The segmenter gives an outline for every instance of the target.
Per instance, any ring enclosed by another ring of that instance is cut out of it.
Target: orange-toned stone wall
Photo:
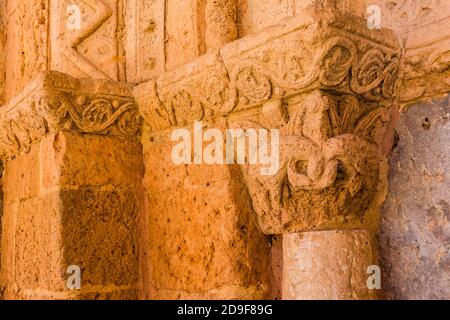
[[[409,137],[410,121],[423,121],[419,102],[449,92],[449,2],[445,0],[182,0],[0,0],[0,152],[5,170],[0,185],[4,193],[0,218],[0,298],[4,292],[5,298],[174,299],[373,298],[363,287],[366,265],[381,262],[387,297],[445,297],[447,282],[438,284],[436,268],[446,275],[446,222],[438,217],[446,212],[443,202],[430,201],[426,233],[410,231],[402,238],[395,235],[423,220],[409,221],[404,210],[397,216],[397,203],[410,202],[403,189],[423,188],[401,169],[420,140],[415,132],[405,154],[395,149],[390,177],[392,193],[384,209],[377,243],[379,208],[387,193],[387,157],[393,143],[394,125],[399,121],[400,148]],[[179,127],[191,130],[194,120],[202,120],[205,128],[251,127],[280,129],[283,152],[281,173],[271,178],[257,178],[251,165],[175,165],[172,158],[171,132]],[[82,271],[82,291],[67,290],[67,266],[78,265]],[[379,4],[383,30],[368,30],[366,6]],[[67,6],[78,5],[82,17],[80,30],[67,28]],[[411,245],[417,237],[420,248],[434,233],[434,247],[420,250]],[[426,274],[418,282],[430,281],[430,286],[414,286],[408,282],[419,274]],[[442,142],[446,127],[437,128],[430,139]],[[420,161],[436,170],[438,161],[424,156]],[[344,279],[355,270],[355,282],[347,286]],[[444,196],[448,190],[445,175],[439,187]],[[332,282],[333,273],[342,271],[338,282]],[[431,199],[437,193],[429,189],[424,193]],[[310,261],[314,267],[305,268],[304,261]],[[337,295],[329,287],[346,292]]]
[[[101,137],[61,132],[48,136],[41,142],[32,146],[30,152],[5,163],[4,188],[5,192],[3,221],[2,274],[6,288],[5,297],[9,299],[112,298],[124,299],[137,297],[138,283],[138,247],[137,238],[140,186],[140,181],[143,171],[140,144],[117,138]],[[80,267],[82,274],[82,291],[69,291],[66,285],[67,269],[71,265]]]

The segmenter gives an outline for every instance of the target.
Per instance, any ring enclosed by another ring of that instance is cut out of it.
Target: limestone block
[[[294,4],[293,0],[238,0],[239,27],[240,37],[253,33],[257,33],[267,27],[275,25],[281,22],[286,18],[294,14]]]
[[[240,37],[253,33],[257,33],[269,27],[282,23],[287,18],[296,15],[301,16],[306,8],[313,5],[322,8],[326,8],[337,9],[360,17],[364,17],[366,7],[364,1],[342,0],[255,0],[237,0],[238,14],[238,24]]]
[[[12,186],[10,179],[17,179],[25,185],[16,189],[30,190],[30,186],[38,186],[36,194],[29,193],[25,195],[8,190],[2,241],[2,277],[7,288],[5,298],[36,299],[64,299],[102,297],[136,297],[138,277],[138,232],[137,228],[139,207],[140,187],[143,171],[140,147],[132,144],[127,148],[121,138],[98,136],[80,135],[68,132],[57,132],[32,145],[31,151],[6,162],[6,185]],[[69,291],[66,285],[68,266],[80,266],[82,291]],[[37,163],[31,172],[18,172],[18,178],[12,170],[28,163]],[[104,146],[111,145],[108,156],[99,151],[99,145]],[[83,164],[79,163],[79,149],[83,148]],[[55,168],[49,175],[51,158]],[[49,185],[45,179],[49,176],[54,178]],[[101,175],[94,177],[97,170]],[[105,139],[105,143],[101,145],[101,139]],[[123,175],[127,170],[128,176]]]
[[[134,190],[116,186],[108,191],[89,186],[75,190],[65,190],[61,192],[60,197],[62,208],[60,215],[62,227],[61,234],[63,253],[63,266],[77,265],[81,267],[83,286],[115,286],[136,285],[138,279],[137,256],[137,201]]]
[[[204,27],[201,23],[205,19],[200,15],[205,11],[200,9],[204,6],[204,0],[187,0],[183,1],[175,0],[168,0],[166,3],[166,16],[165,20],[166,40],[166,69],[172,70],[194,59],[202,54],[205,50],[202,30]]]
[[[325,231],[321,232],[309,232],[298,234],[283,234],[283,284],[282,295],[285,300],[338,300],[373,299],[376,295],[376,291],[369,290],[367,284],[368,275],[367,270],[369,266],[373,265],[370,236],[364,231]]]
[[[303,9],[307,8],[309,6],[313,5],[318,6],[324,8],[331,8],[336,9],[349,14],[360,17],[364,17],[366,12],[366,6],[364,1],[345,0],[294,0],[295,4],[295,14],[301,14]]]
[[[210,0],[206,2],[205,13],[205,22],[206,26],[205,35],[205,45],[208,50],[218,49],[227,43],[236,40],[238,37],[238,31],[236,23],[237,21],[237,17],[236,0]]]
[[[402,40],[404,51],[403,79],[401,89],[401,102],[408,105],[420,100],[447,93],[450,88],[450,32],[448,27],[450,23],[450,2],[443,0],[402,0],[388,1],[380,0],[376,1],[366,0],[366,4],[378,4],[382,10],[382,26],[394,30]]]
[[[144,170],[141,157],[142,148],[139,142],[117,137],[88,135],[81,135],[76,133],[64,132],[48,137],[52,142],[41,145],[39,172],[40,178],[40,187],[42,192],[59,187],[67,188],[86,185],[95,186],[127,185],[128,186],[139,187],[141,178]]]
[[[51,291],[61,291],[66,289],[65,282],[66,277],[64,268],[61,231],[62,231],[61,217],[60,213],[62,208],[58,193],[53,193],[31,198],[18,203],[17,210],[15,214],[14,247],[14,261],[10,261],[14,267],[14,278],[12,279],[19,289],[21,294],[23,290],[35,290],[41,288]],[[8,215],[13,212],[7,212]]]
[[[125,2],[126,49],[126,60],[127,82],[139,82],[153,78],[165,70],[166,55],[165,44],[165,19],[166,1],[162,0],[147,1],[135,0],[130,0]]]
[[[6,63],[5,65],[6,59],[6,3],[2,2],[0,5],[0,105],[3,105],[5,92],[5,71]]]
[[[400,119],[397,129],[400,139],[390,158],[389,194],[381,215],[380,230],[378,237],[384,290],[388,299],[450,299],[450,183],[448,171],[450,164],[450,128],[449,124],[450,104],[450,95],[443,99],[436,99],[432,102],[417,104],[408,108]]]
[[[5,98],[7,102],[22,89],[24,88],[26,84],[37,76],[40,72],[48,70],[48,61],[49,55],[48,46],[49,36],[48,32],[49,24],[49,0],[11,0],[7,2],[7,8],[6,12],[7,22],[6,30],[8,35],[7,38],[6,55],[8,59],[6,66],[6,73]]]
[[[148,239],[150,253],[146,258],[150,267],[150,284],[153,289],[149,293],[149,297],[154,298],[176,299],[180,298],[193,299],[226,299],[236,298],[251,299],[268,297],[270,289],[270,261],[268,241],[257,229],[243,185],[231,177],[229,180],[191,188],[176,187],[157,192],[153,191],[147,193],[145,210],[148,217]],[[223,170],[228,170],[227,167],[222,166]],[[205,171],[208,166],[202,166]]]
[[[28,155],[19,155],[15,161],[7,161],[5,164],[5,173],[3,179],[3,186],[5,193],[5,203],[11,203],[9,202],[24,200],[38,196],[40,193],[39,172],[40,165],[39,150],[39,145],[32,146]]]

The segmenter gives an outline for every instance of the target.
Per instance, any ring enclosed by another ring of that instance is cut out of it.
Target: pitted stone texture
[[[89,299],[100,298],[109,299],[136,298],[138,277],[138,218],[140,190],[140,180],[143,173],[140,145],[120,138],[77,134],[69,132],[57,132],[46,137],[39,143],[33,144],[29,153],[20,155],[15,159],[7,161],[5,179],[6,195],[2,242],[2,278],[7,287],[6,299]],[[69,292],[66,285],[68,266],[80,266],[82,290]],[[22,167],[32,169],[29,173],[18,169]],[[24,187],[18,187],[16,183],[22,183]],[[124,170],[129,174],[122,174]]]
[[[149,80],[165,70],[166,54],[165,46],[166,0],[160,0],[147,1],[137,0],[129,0],[125,2],[125,11],[124,15],[126,35],[126,66],[127,82],[134,83]]]
[[[116,187],[112,190],[108,191],[93,187],[85,187],[78,190],[63,190],[60,195],[62,208],[61,222],[62,226],[61,234],[63,250],[63,263],[68,266],[72,265],[81,266],[83,286],[133,285],[138,282],[137,271],[137,201],[133,190]]]
[[[48,69],[48,60],[49,56],[48,47],[49,33],[48,35],[49,22],[48,18],[49,0],[8,0],[6,5],[7,29],[7,38],[6,55],[8,58],[6,65],[5,101],[9,101],[12,97],[20,92],[25,86],[30,81],[40,73]]]
[[[6,56],[6,2],[2,1],[0,4],[0,105],[2,105],[4,101],[5,87],[5,78]]]
[[[449,174],[450,162],[450,96],[443,99],[437,99],[431,102],[418,104],[410,107],[401,117],[398,127],[399,142],[391,157],[390,192],[382,214],[379,237],[379,246],[384,288],[387,298],[396,299],[450,299],[450,178]]]
[[[246,299],[268,298],[270,294],[270,249],[268,240],[257,228],[247,192],[239,177],[239,169],[223,165],[173,165],[170,155],[172,148],[175,144],[170,142],[170,133],[162,137],[152,137],[152,141],[146,141],[145,153],[146,175],[144,181],[146,189],[146,198],[144,206],[144,213],[147,224],[144,231],[147,237],[148,248],[142,258],[147,270],[147,298],[158,299],[209,299],[233,298]]]
[[[286,300],[312,300],[316,299],[323,300],[371,299],[375,297],[375,291],[368,290],[367,283],[368,276],[367,268],[373,264],[372,257],[371,240],[367,231],[331,231],[309,232],[297,234],[283,234],[283,264],[282,297]]]
[[[168,0],[166,3],[166,18],[165,22],[166,34],[166,41],[165,45],[166,53],[166,69],[171,70],[188,62],[201,55],[204,51],[204,43],[201,30],[201,21],[205,19],[199,16],[201,5],[206,0],[187,0],[183,1],[173,0]]]

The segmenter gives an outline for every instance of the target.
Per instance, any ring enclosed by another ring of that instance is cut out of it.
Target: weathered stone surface
[[[3,207],[4,203],[3,198],[3,187],[2,183],[3,179],[3,172],[4,168],[3,167],[3,163],[0,161],[0,300],[4,299],[3,298],[3,293],[5,288],[3,282],[2,283],[3,280],[1,276],[2,271],[1,270],[2,269],[1,264],[1,260],[2,248],[1,244],[2,238],[2,229],[3,211]]]
[[[443,0],[398,0],[390,1],[380,0],[376,1],[366,0],[366,5],[379,4],[382,10],[382,26],[394,30],[402,41],[404,52],[403,79],[401,89],[401,102],[405,104],[412,104],[425,98],[432,97],[449,92],[450,88],[450,32],[448,27],[450,23],[450,2]]]
[[[166,62],[165,33],[166,29],[165,21],[166,15],[166,0],[143,1],[139,0],[129,0],[125,2],[125,15],[126,41],[126,65],[127,81],[134,83],[152,79],[160,73],[165,70]]]
[[[2,105],[4,101],[5,89],[5,76],[6,76],[5,72],[6,56],[6,3],[1,1],[0,6],[0,105]]]
[[[59,1],[50,1],[49,14],[49,23],[50,49],[51,62],[49,69],[69,74],[75,77],[89,77],[122,81],[126,81],[125,66],[125,57],[124,34],[125,30],[124,13],[124,1],[120,0],[61,0]]]
[[[48,70],[48,61],[49,55],[48,46],[49,36],[48,32],[49,24],[49,0],[10,0],[6,2],[7,38],[6,55],[8,60],[6,64],[6,73],[5,96],[6,102],[10,99],[26,86],[28,82],[35,78],[41,72]]]
[[[150,123],[165,126],[169,123],[174,126],[182,126],[197,120],[205,120],[258,107],[266,101],[317,89],[325,89],[360,95],[368,100],[391,105],[395,94],[399,68],[399,46],[393,34],[388,31],[369,31],[365,22],[354,17],[350,27],[342,27],[350,17],[335,10],[323,10],[319,12],[310,7],[303,15],[285,20],[283,24],[259,34],[246,37],[225,45],[221,50],[209,53],[190,63],[158,77],[156,93],[151,95],[140,90],[135,93],[144,95],[152,100],[143,105],[141,111]],[[359,37],[348,37],[349,32],[355,33]],[[373,78],[366,75],[372,71],[376,73]],[[148,87],[155,87],[152,82]],[[339,59],[332,63],[331,59]]]
[[[367,232],[358,230],[359,231],[333,231],[309,232],[298,234],[283,234],[283,286],[282,293],[283,299],[294,300],[329,300],[370,299],[376,296],[375,291],[369,290],[367,286],[367,268],[373,264],[371,248],[371,238]]]
[[[136,285],[138,280],[137,257],[137,200],[134,194],[136,190],[118,187],[114,187],[109,190],[90,186],[75,190],[63,190],[60,195],[62,210],[60,216],[62,228],[61,233],[63,252],[63,265],[69,266],[74,265],[81,266],[83,286]]]
[[[170,0],[166,2],[166,18],[165,22],[166,34],[166,43],[165,47],[166,53],[166,68],[171,70],[188,62],[201,55],[204,51],[204,43],[201,30],[201,22],[203,19],[199,18],[202,11],[201,6],[206,1],[190,0],[181,1],[175,0]]]
[[[143,257],[145,268],[149,268],[147,283],[151,286],[145,289],[148,298],[163,299],[192,299],[225,298],[254,299],[270,297],[270,250],[268,240],[257,228],[245,188],[238,179],[239,170],[220,165],[181,166],[177,167],[171,165],[170,152],[173,144],[166,136],[166,140],[156,140],[146,144],[144,155],[146,170],[144,184],[147,188],[144,207],[147,223],[145,227],[149,253]]]
[[[0,297],[26,299],[152,299],[373,298],[365,286],[367,264],[377,261],[377,247],[372,240],[377,231],[380,205],[387,193],[387,160],[393,144],[399,107],[449,92],[449,3],[445,0],[13,0],[0,0],[0,157],[6,169],[0,185],[4,190],[3,212],[0,216],[1,242]],[[431,116],[417,106],[403,118],[399,131],[400,145],[391,162],[394,166],[391,184],[394,190],[386,206],[379,241],[388,298],[448,297],[447,193],[445,145],[447,101]],[[178,128],[192,128],[193,121],[202,121],[203,128],[280,130],[280,170],[272,176],[260,176],[260,165],[174,165],[170,135]],[[66,267],[77,263],[82,269],[82,288],[78,292],[66,289]],[[368,5],[380,5],[382,30],[370,30]],[[413,154],[413,148],[425,149],[421,129],[441,152]]]
[[[2,278],[7,285],[6,298],[29,299],[87,299],[98,297],[117,299],[137,297],[138,275],[138,220],[140,187],[143,171],[140,143],[116,137],[97,135],[82,135],[71,132],[56,132],[31,145],[30,152],[7,161],[4,180],[6,193],[2,243]],[[82,273],[82,291],[71,291],[66,288],[67,268],[74,265],[80,267]]]
[[[390,120],[389,113],[386,109],[375,106],[363,105],[353,96],[343,96],[336,100],[328,94],[318,91],[304,97],[300,102],[289,103],[289,123],[280,123],[280,169],[273,175],[263,176],[259,174],[262,165],[243,165],[244,175],[261,230],[267,234],[281,234],[285,232],[296,232],[351,227],[356,228],[369,225],[371,208],[379,208],[383,200],[386,181],[386,173],[382,165],[387,160],[381,149],[387,133],[387,126]],[[269,128],[259,123],[264,123],[264,117],[261,122],[245,121],[238,121],[233,125],[240,128]],[[274,116],[270,113],[265,116],[271,120]]]
[[[128,85],[120,84],[104,80],[94,80],[89,78],[77,79],[58,72],[46,72],[30,82],[21,94],[17,96],[6,106],[0,110],[0,158],[9,158],[21,153],[29,151],[31,145],[41,139],[45,134],[62,130],[72,130],[81,133],[124,136],[133,139],[138,139],[142,122]]]
[[[391,157],[390,192],[382,214],[379,238],[380,257],[383,274],[383,287],[388,298],[397,299],[450,299],[450,210],[449,206],[450,188],[448,169],[450,165],[449,147],[450,131],[449,123],[450,107],[450,97],[443,99],[437,99],[429,103],[423,103],[412,106],[402,115],[397,129],[399,136],[398,144]]]

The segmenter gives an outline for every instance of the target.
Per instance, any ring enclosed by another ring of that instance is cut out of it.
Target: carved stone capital
[[[22,92],[11,100],[9,104],[0,109],[0,158],[3,159],[11,157],[23,152],[28,152],[32,144],[40,139],[49,132],[68,130],[84,133],[104,135],[108,134],[126,137],[132,139],[139,139],[142,121],[128,86],[104,80],[82,79],[77,79],[58,72],[46,72],[28,84]]]
[[[386,160],[383,145],[389,132],[390,110],[375,103],[371,103],[348,94],[332,95],[326,92],[318,90],[291,101],[286,101],[289,121],[278,126],[280,133],[280,170],[274,175],[264,176],[260,174],[262,165],[242,165],[244,175],[261,230],[267,234],[279,234],[287,232],[297,232],[362,226],[370,208],[380,204],[379,199],[385,188],[385,172],[382,167]],[[269,127],[263,123],[268,123],[276,117],[273,108],[268,108],[269,111],[256,122],[251,120],[238,120],[233,122],[233,127],[259,129]]]
[[[154,130],[177,126],[181,126],[200,120],[206,120],[261,107],[266,102],[320,89],[359,96],[369,101],[376,101],[381,105],[388,104],[393,100],[396,89],[399,70],[400,52],[398,42],[392,33],[386,30],[370,31],[365,20],[345,14],[337,10],[325,9],[316,10],[312,7],[302,11],[301,15],[287,19],[283,24],[269,28],[257,34],[245,37],[227,44],[217,51],[205,55],[174,71],[163,74],[156,79],[156,84],[146,83],[137,88],[139,93],[136,97],[145,118]],[[145,87],[153,88],[152,94],[143,92]],[[141,99],[140,94],[145,94],[145,99]]]
[[[280,129],[280,169],[274,176],[260,176],[261,165],[242,165],[243,173],[261,229],[266,235],[317,230],[366,227],[369,211],[380,204],[380,198],[386,187],[386,154],[393,135],[391,116],[396,114],[400,71],[400,45],[393,33],[386,30],[368,30],[366,20],[343,13],[338,10],[310,7],[282,24],[224,45],[221,49],[203,56],[177,70],[163,74],[154,81],[137,86],[135,93],[142,114],[153,130],[161,130],[174,126],[185,126],[197,121],[206,121],[225,116],[230,127],[249,129]]]

